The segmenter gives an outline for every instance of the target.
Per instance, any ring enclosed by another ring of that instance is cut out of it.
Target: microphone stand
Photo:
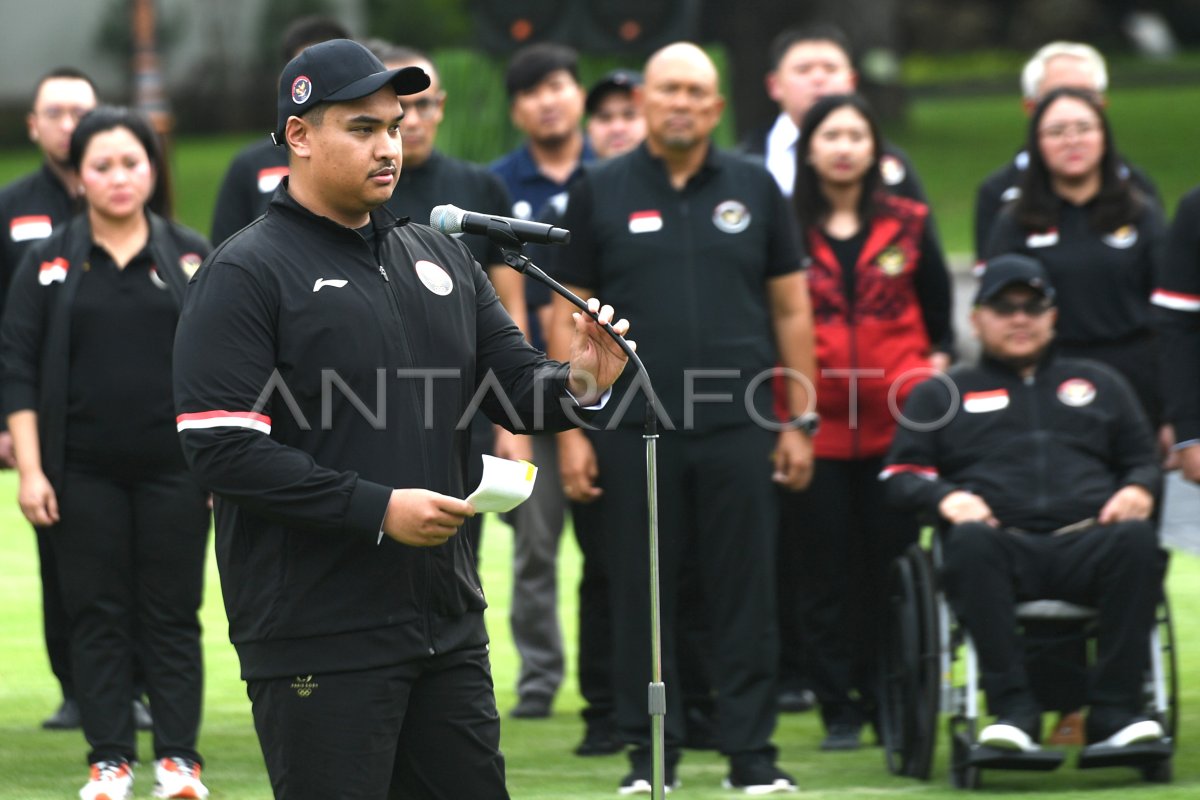
[[[648,687],[648,712],[651,718],[652,762],[652,800],[665,800],[665,735],[666,691],[662,676],[659,553],[657,498],[657,441],[659,437],[652,385],[646,368],[636,353],[621,336],[608,323],[602,327],[614,340],[646,380],[648,397],[645,406],[643,438],[645,442],[646,486],[648,506],[651,651],[651,682]],[[499,246],[506,264],[524,275],[532,277],[569,301],[591,317],[595,318],[583,300],[549,276],[521,252],[521,240],[507,224],[494,220],[488,230],[488,237]]]

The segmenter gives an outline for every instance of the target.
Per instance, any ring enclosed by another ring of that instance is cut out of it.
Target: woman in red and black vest
[[[860,97],[846,95],[825,97],[808,110],[798,147],[795,208],[810,261],[808,276],[817,342],[817,408],[822,421],[814,439],[816,462],[813,481],[807,491],[784,496],[780,550],[781,586],[792,586],[792,596],[783,599],[782,623],[796,610],[802,634],[783,630],[785,660],[789,641],[805,646],[809,672],[827,733],[822,750],[856,749],[863,724],[876,721],[874,679],[883,587],[888,563],[918,536],[916,519],[886,508],[878,476],[907,394],[915,385],[949,364],[953,341],[950,280],[926,204],[885,193],[880,176],[881,136],[873,113]]]

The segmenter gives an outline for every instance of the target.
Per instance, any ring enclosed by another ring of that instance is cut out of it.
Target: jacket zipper
[[[428,548],[421,553],[424,568],[425,586],[425,598],[423,620],[424,634],[429,655],[434,655],[436,651],[432,641],[431,609],[433,592],[432,556]],[[407,334],[401,302],[397,287],[391,282],[384,265],[380,262],[377,266],[380,275],[387,287],[395,311],[397,324],[401,331],[400,340],[403,344],[408,365],[412,366],[416,363],[412,350],[411,342]],[[425,444],[423,440],[419,450],[422,466],[422,474],[429,475],[429,462],[425,449]],[[414,404],[414,408],[421,409],[422,399],[415,383],[410,381]]]
[[[1030,414],[1035,440],[1037,492],[1035,508],[1040,512],[1047,506],[1046,487],[1048,478],[1047,471],[1047,457],[1046,434],[1041,425],[1039,409],[1038,374],[1036,373],[1022,380],[1030,403]]]

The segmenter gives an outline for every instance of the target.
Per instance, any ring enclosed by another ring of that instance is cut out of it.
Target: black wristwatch
[[[794,422],[794,428],[811,437],[816,434],[819,429],[821,420],[820,415],[815,412],[808,412],[799,416]]]

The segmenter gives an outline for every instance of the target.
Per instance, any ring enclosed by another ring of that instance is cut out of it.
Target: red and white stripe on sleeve
[[[1183,312],[1200,312],[1200,295],[1171,291],[1159,288],[1151,294],[1151,303],[1160,307]]]
[[[911,473],[928,480],[935,480],[938,476],[938,472],[936,468],[927,465],[907,464],[893,464],[884,468],[878,476],[880,480],[885,480],[895,475],[903,473]]]
[[[177,431],[181,432],[192,429],[203,429],[225,427],[238,427],[247,428],[267,434],[271,433],[271,418],[259,413],[221,410],[181,414],[177,416]]]

